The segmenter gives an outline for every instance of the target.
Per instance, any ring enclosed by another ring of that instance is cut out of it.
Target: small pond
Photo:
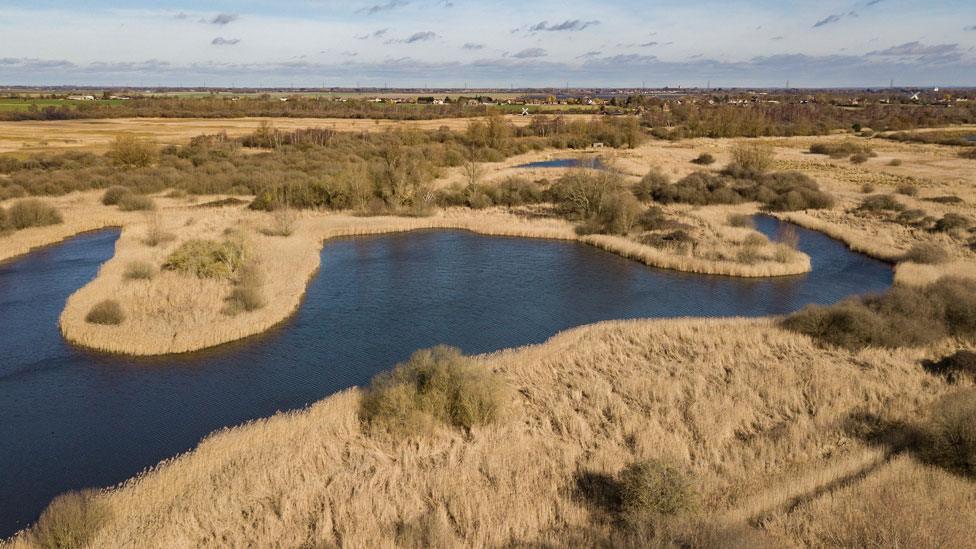
[[[605,170],[606,166],[599,157],[591,157],[593,158],[571,159],[557,159],[542,161],[528,163],[516,166],[516,168],[524,169],[547,168],[575,168],[579,167],[591,169]]]
[[[141,359],[86,352],[63,341],[57,322],[67,297],[94,277],[100,265],[112,256],[118,231],[93,232],[0,265],[0,478],[0,538],[32,522],[54,495],[69,489],[116,484],[167,458],[192,448],[204,436],[217,429],[304,406],[340,390],[367,382],[375,373],[388,369],[417,349],[445,343],[474,354],[543,341],[563,329],[604,320],[647,317],[776,315],[796,310],[809,303],[830,303],[852,294],[882,291],[893,282],[890,266],[850,251],[843,245],[819,233],[798,229],[800,248],[813,257],[813,272],[803,276],[759,280],[685,274],[651,268],[589,246],[569,242],[480,236],[462,231],[429,231],[335,240],[324,245],[321,272],[312,280],[301,309],[282,326],[262,336],[189,355]],[[758,217],[758,229],[773,237],[784,226],[772,218]]]

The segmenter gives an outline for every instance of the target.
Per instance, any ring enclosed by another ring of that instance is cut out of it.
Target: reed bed
[[[884,452],[852,434],[851,418],[875,415],[891,423],[910,419],[950,388],[946,382],[928,374],[917,364],[921,358],[949,351],[949,342],[927,349],[853,352],[818,347],[808,338],[780,330],[767,320],[675,319],[607,322],[570,330],[540,345],[475,357],[514,389],[508,419],[464,433],[445,427],[411,440],[365,433],[358,416],[361,391],[352,389],[324,399],[305,410],[281,414],[213,434],[187,455],[174,458],[98,497],[113,517],[91,542],[98,547],[348,546],[385,547],[411,545],[410,531],[429,546],[565,545],[586,531],[585,539],[604,539],[617,527],[576,489],[581,473],[614,475],[636,459],[662,459],[688,470],[700,505],[688,525],[734,525],[768,539],[773,546],[800,546],[812,539],[830,545],[831,512],[845,511],[844,536],[884,519],[857,495],[877,492],[874,470],[887,471]],[[914,526],[924,536],[948,521],[971,532],[976,525],[971,505],[943,506],[937,501],[972,502],[973,482],[938,473],[933,480],[925,467],[908,458],[897,462],[910,478],[895,477],[904,516],[918,504],[946,514],[942,522]],[[678,538],[695,533],[678,522],[671,529]],[[766,517],[758,530],[746,523],[752,517]],[[17,538],[9,546],[29,547],[26,538]],[[911,495],[918,482],[928,488],[918,496]],[[645,545],[676,540],[642,539]]]

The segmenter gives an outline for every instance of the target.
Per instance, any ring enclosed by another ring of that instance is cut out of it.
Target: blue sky
[[[976,85],[976,1],[826,0],[815,2],[713,1],[537,0],[533,2],[453,0],[259,0],[200,2],[156,0],[111,1],[0,0],[0,84],[319,86],[567,86],[666,86],[779,86],[789,80],[793,86],[883,86],[892,78],[899,85]]]

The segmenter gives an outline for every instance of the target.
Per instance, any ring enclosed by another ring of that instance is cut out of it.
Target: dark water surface
[[[798,229],[801,249],[813,257],[813,272],[802,276],[760,280],[694,275],[654,269],[595,248],[568,242],[479,236],[459,231],[431,231],[329,241],[322,251],[322,270],[310,285],[305,302],[296,315],[271,333],[204,352],[149,360],[88,353],[63,342],[57,320],[68,296],[95,276],[100,265],[112,256],[118,231],[89,234],[0,265],[0,537],[31,523],[54,495],[72,488],[113,485],[168,457],[192,448],[202,437],[216,429],[303,406],[342,389],[363,383],[419,348],[445,343],[475,354],[544,340],[562,329],[603,320],[644,317],[763,315],[787,313],[810,303],[831,303],[851,294],[882,291],[892,283],[892,270],[885,264],[851,252],[841,244],[818,233]],[[771,236],[781,228],[775,219],[760,217],[757,228]]]
[[[556,159],[544,161],[532,162],[516,166],[516,168],[574,168],[579,167],[602,170],[607,168],[599,157],[595,158],[575,159]]]

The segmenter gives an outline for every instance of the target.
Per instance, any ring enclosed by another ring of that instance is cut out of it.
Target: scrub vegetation
[[[20,230],[35,227],[43,227],[62,223],[63,219],[60,213],[53,207],[41,201],[32,199],[24,199],[16,202],[7,209],[0,207],[0,232]]]

